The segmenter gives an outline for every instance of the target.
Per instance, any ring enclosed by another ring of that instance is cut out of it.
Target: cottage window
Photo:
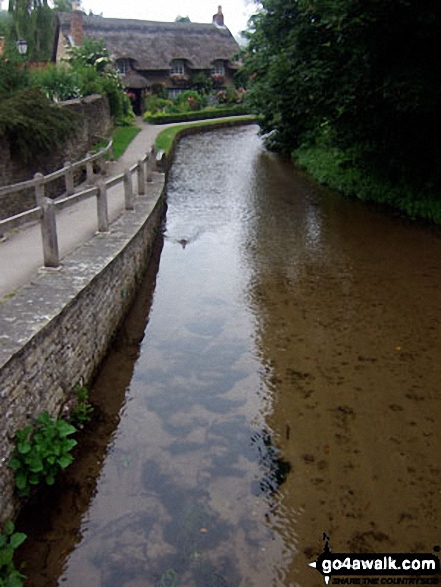
[[[174,60],[172,63],[171,70],[171,74],[173,74],[184,75],[185,71],[184,62],[183,60]]]
[[[168,91],[168,98],[173,100],[174,99],[180,94],[185,91],[184,89],[174,88],[169,88]]]
[[[130,60],[128,59],[118,59],[116,63],[116,66],[119,74],[124,75],[128,73],[131,69]]]
[[[213,75],[219,75],[224,76],[225,74],[225,70],[224,63],[222,60],[218,60],[213,63],[212,74]]]

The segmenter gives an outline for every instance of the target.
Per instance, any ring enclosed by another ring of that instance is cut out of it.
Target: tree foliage
[[[263,10],[253,17],[245,59],[245,68],[250,78],[250,98],[255,109],[263,115],[262,128],[277,149],[289,151],[308,141],[314,141],[325,132],[330,144],[352,150],[359,163],[374,169],[393,180],[405,176],[413,181],[425,181],[438,168],[441,155],[441,113],[439,106],[441,95],[441,62],[439,58],[441,46],[441,12],[432,0],[280,0],[262,0]]]
[[[11,156],[20,158],[26,162],[35,162],[39,156],[47,153],[65,143],[75,126],[76,114],[52,104],[38,88],[26,88],[4,100],[0,101],[0,136],[6,136],[9,140],[11,147]]]
[[[47,61],[51,58],[53,46],[54,30],[54,12],[50,7],[47,0],[9,0],[9,12],[12,18],[13,24],[10,40],[13,43],[20,39],[25,39],[28,44],[27,58],[31,60],[42,61]]]

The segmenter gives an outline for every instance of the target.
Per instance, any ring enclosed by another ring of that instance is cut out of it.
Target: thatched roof
[[[123,85],[127,88],[138,89],[143,89],[149,87],[149,84],[145,77],[136,72],[132,70],[123,77],[122,80]]]
[[[215,60],[231,61],[238,49],[238,45],[231,33],[226,27],[219,27],[214,24],[175,22],[168,23],[162,22],[106,18],[95,16],[88,16],[83,13],[83,30],[84,38],[103,39],[113,59],[126,58],[133,59],[137,70],[169,70],[173,59],[185,59],[189,67],[195,69],[211,69]],[[66,39],[69,35],[72,13],[61,13],[57,14],[61,32]]]

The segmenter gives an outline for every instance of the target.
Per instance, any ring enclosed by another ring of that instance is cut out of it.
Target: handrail
[[[13,216],[0,221],[0,237],[7,232],[16,228],[28,222],[40,219],[40,208],[37,207],[32,209]]]
[[[153,146],[137,163],[126,169],[124,173],[106,181],[102,180],[97,186],[92,186],[74,194],[70,194],[57,200],[46,198],[45,193],[45,185],[55,177],[60,177],[60,173],[67,173],[72,171],[72,167],[86,163],[90,165],[94,160],[104,157],[104,149],[80,162],[66,166],[61,170],[47,176],[37,173],[31,183],[35,188],[37,207],[4,220],[0,221],[0,239],[5,232],[31,220],[40,220],[43,246],[44,266],[55,268],[60,267],[56,218],[56,211],[92,196],[97,197],[97,216],[98,232],[105,233],[109,232],[109,223],[107,199],[107,190],[122,182],[124,187],[125,210],[134,210],[133,173],[137,172],[137,193],[140,197],[146,193],[146,185],[153,181],[153,173],[156,169],[156,162],[155,149]],[[106,150],[110,150],[112,141],[111,140]],[[89,179],[89,169],[87,174]]]
[[[113,160],[113,139],[110,139],[106,147],[104,147],[94,154],[90,154],[82,160],[73,163],[69,163],[69,165],[62,168],[43,177],[44,184],[66,176],[66,174],[77,169],[85,166],[104,157],[108,152]],[[34,188],[40,180],[36,180],[34,175],[34,179],[28,180],[14,184],[0,187],[0,196],[5,194],[12,193],[25,189]]]

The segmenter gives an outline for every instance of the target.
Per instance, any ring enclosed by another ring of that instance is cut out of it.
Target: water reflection
[[[286,587],[322,584],[308,564],[322,549],[323,531],[330,533],[332,550],[373,551],[429,549],[437,542],[439,471],[429,457],[441,448],[435,420],[439,380],[440,240],[418,229],[380,215],[314,186],[288,162],[264,152],[254,127],[195,136],[181,142],[169,182],[168,211],[163,250],[149,322],[134,368],[95,493],[77,531],[83,539],[67,560],[59,582],[74,587],[154,587],[175,586]],[[105,385],[112,387],[115,370]]]

